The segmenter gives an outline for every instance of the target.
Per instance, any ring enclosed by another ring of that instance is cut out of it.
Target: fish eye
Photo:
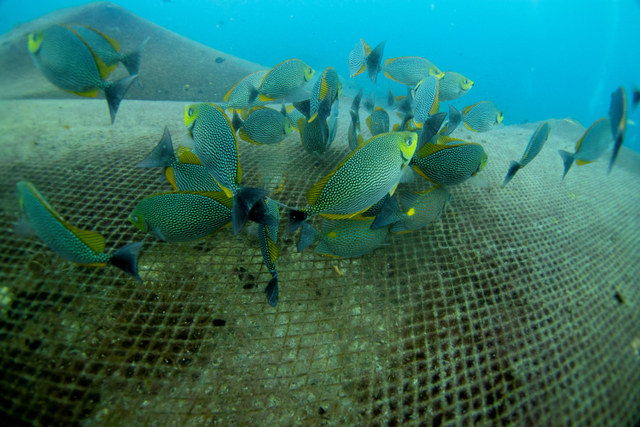
[[[412,138],[408,138],[406,141],[406,145],[409,146],[413,145],[412,144]]]
[[[131,218],[131,220],[134,222],[139,222],[139,219],[137,215],[133,215],[132,213]]]
[[[469,83],[468,79],[464,79],[464,83],[466,84],[470,84]]]
[[[187,112],[188,116],[191,117],[193,113],[193,108],[189,108]]]

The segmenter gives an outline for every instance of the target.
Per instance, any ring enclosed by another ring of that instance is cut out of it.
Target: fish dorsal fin
[[[356,153],[357,153],[360,148],[365,146],[369,142],[367,142],[351,153],[332,171],[309,189],[307,193],[307,199],[311,206],[315,204],[322,191],[327,183],[340,168]]]
[[[385,59],[384,62],[385,67],[389,66],[390,64],[394,62],[397,58],[387,58],[389,59]]]
[[[326,76],[327,70],[325,70],[321,78],[321,81],[319,93],[319,101],[323,100],[327,94],[329,90],[329,85],[326,79]]]
[[[366,123],[371,133],[373,133],[371,125],[371,115],[366,118]]]
[[[464,115],[468,114],[471,110],[482,102],[484,101],[481,101],[479,102],[469,106],[464,107],[462,110],[462,114]]]
[[[461,143],[465,143],[468,142],[457,138],[455,138],[444,135],[437,137],[437,145],[447,145],[453,142]]]
[[[587,161],[579,159],[577,159],[576,162],[577,165],[580,166],[594,162],[592,161]]]
[[[265,229],[266,239],[267,243],[267,247],[271,263],[273,264],[278,259],[279,251],[277,246],[271,238],[268,231],[268,227],[267,226],[263,226]]]
[[[71,232],[83,243],[90,249],[97,254],[103,254],[105,247],[105,238],[100,234],[96,232],[81,229],[65,222],[61,223]]]
[[[34,185],[27,181],[26,185],[29,190],[34,196],[45,208],[54,218],[60,222],[65,223],[65,222],[58,212],[50,205],[47,201],[39,192]]]
[[[104,38],[111,45],[115,52],[121,52],[121,47],[120,43],[116,40],[97,30],[87,25],[83,24],[73,24],[76,25],[82,26],[98,34]]]
[[[583,135],[578,141],[576,144],[575,150],[577,153],[586,136],[591,132],[592,128],[602,120],[606,119],[605,118],[601,118],[601,119],[596,120]]]
[[[185,164],[202,165],[202,163],[200,159],[193,152],[189,151],[184,151],[179,157],[179,162]]]
[[[374,112],[380,111],[384,111],[385,110],[384,107],[380,106],[376,106],[375,108],[374,106]]]
[[[272,110],[271,108],[264,106],[253,106],[250,111],[249,111],[247,115],[251,115],[250,114],[259,110]]]
[[[400,124],[397,123],[393,125],[392,130],[392,131],[396,132],[400,130]]]
[[[179,191],[177,185],[175,181],[175,172],[173,168],[174,167],[167,167],[165,170],[165,176],[167,180],[171,185],[174,189],[175,191]]]
[[[252,144],[259,145],[264,145],[252,139],[243,126],[238,132],[241,139]]]
[[[361,41],[363,45],[365,52],[365,57],[370,55],[371,51],[372,51],[369,45],[362,39],[361,40]]]
[[[203,196],[212,199],[230,209],[232,209],[233,199],[227,195],[225,191],[218,191],[216,192],[181,192],[188,194],[195,194]]]
[[[451,147],[453,146],[443,145],[438,145],[428,142],[419,150],[418,154],[418,158],[422,159],[423,158],[440,151]]]
[[[109,68],[104,62],[94,51],[79,33],[69,26],[64,24],[64,27],[74,33],[85,45],[92,55],[100,76],[100,78],[104,80],[109,74]]]
[[[433,115],[439,112],[439,79],[436,79],[436,91],[435,98],[430,110],[429,115]]]

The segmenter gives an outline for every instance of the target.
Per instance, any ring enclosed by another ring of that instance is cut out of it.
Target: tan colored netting
[[[605,162],[573,168],[561,183],[562,163],[556,149],[569,149],[585,128],[567,121],[551,121],[551,136],[541,154],[503,189],[499,188],[510,161],[519,159],[536,125],[513,126],[480,135],[458,130],[453,136],[484,142],[490,161],[482,175],[493,185],[489,190],[465,184],[451,189],[454,200],[440,221],[414,233],[392,236],[388,244],[367,257],[335,260],[295,250],[298,235],[286,235],[283,220],[279,238],[280,301],[276,309],[267,305],[263,290],[271,276],[262,262],[257,240],[245,232],[235,238],[228,229],[207,240],[181,245],[166,244],[139,233],[126,218],[141,197],[170,188],[158,179],[160,171],[133,167],[153,148],[168,122],[176,145],[189,140],[181,122],[184,103],[123,102],[116,124],[110,127],[105,101],[0,101],[1,193],[3,231],[0,237],[0,409],[11,424],[168,426],[233,425],[423,425],[427,426],[550,425],[630,426],[640,415],[640,196],[638,156],[623,150],[620,163],[608,177]],[[14,184],[21,179],[31,180],[69,222],[105,234],[108,249],[141,240],[146,242],[140,264],[143,286],[114,268],[96,270],[72,266],[43,247],[36,239],[21,239],[9,231],[19,215]],[[246,183],[276,189],[284,181],[281,192],[271,195],[285,204],[303,206],[307,189],[344,158],[348,108],[343,108],[339,139],[323,159],[303,152],[296,132],[279,147],[259,147],[240,143]],[[420,177],[406,188],[427,188]]]

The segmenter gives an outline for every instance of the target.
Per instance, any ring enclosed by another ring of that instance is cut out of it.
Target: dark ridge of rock
[[[27,34],[36,31],[54,23],[84,23],[119,41],[124,52],[132,50],[146,37],[150,37],[142,58],[139,77],[141,87],[132,86],[126,95],[126,99],[186,101],[221,101],[225,93],[240,79],[257,70],[269,68],[232,56],[179,35],[140,17],[117,5],[107,2],[95,2],[86,5],[58,10],[31,21],[19,25],[0,37],[0,99],[32,99],[81,98],[59,89],[47,81],[34,65],[27,49]],[[125,68],[121,63],[108,79],[113,80],[127,76]],[[217,57],[222,57],[226,60],[220,64],[216,62]]]

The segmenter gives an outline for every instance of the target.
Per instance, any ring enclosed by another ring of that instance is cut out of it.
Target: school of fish
[[[177,243],[207,238],[227,227],[237,236],[248,220],[256,223],[258,243],[266,267],[272,277],[264,290],[270,306],[278,305],[278,227],[281,207],[288,210],[288,234],[301,227],[298,252],[317,242],[314,252],[327,257],[356,257],[371,253],[386,242],[390,233],[410,233],[438,220],[453,197],[446,188],[476,179],[489,160],[483,146],[451,136],[461,124],[471,132],[488,132],[503,121],[504,114],[492,101],[479,101],[460,110],[448,104],[448,113],[440,112],[441,102],[455,100],[465,95],[476,83],[456,71],[442,71],[430,61],[417,55],[383,59],[386,42],[382,41],[373,49],[361,38],[347,56],[351,79],[365,72],[375,85],[381,71],[386,78],[406,86],[408,94],[395,97],[390,84],[385,106],[377,105],[373,91],[363,100],[362,88],[351,102],[349,128],[345,142],[352,151],[330,172],[307,190],[305,207],[289,207],[270,197],[266,189],[243,186],[238,140],[255,145],[277,145],[296,130],[303,148],[314,157],[325,153],[336,139],[342,82],[334,67],[327,67],[317,78],[308,98],[286,105],[284,99],[296,93],[314,77],[314,69],[298,58],[288,59],[267,70],[250,73],[227,91],[221,103],[198,103],[184,107],[184,127],[193,140],[194,149],[179,147],[175,150],[167,127],[153,151],[136,165],[141,168],[158,168],[174,190],[150,195],[140,200],[128,217],[132,225],[162,241]],[[128,88],[136,81],[147,37],[130,53],[122,53],[119,42],[107,35],[83,24],[57,24],[28,35],[27,47],[37,69],[58,88],[81,96],[94,97],[102,90],[106,96],[112,124]],[[23,216],[15,230],[24,236],[35,235],[56,254],[75,264],[91,267],[115,266],[140,282],[138,259],[143,243],[131,243],[105,254],[106,240],[98,232],[83,230],[65,221],[30,182],[17,182],[20,209]],[[611,151],[609,173],[624,141],[628,115],[626,93],[622,86],[612,94],[609,114],[593,123],[576,144],[574,154],[560,149],[565,177],[574,162],[580,166],[593,162]],[[534,131],[520,161],[512,161],[502,186],[506,186],[541,151],[550,134],[551,127],[545,122]],[[426,189],[416,192],[397,190],[401,184],[414,181],[414,173],[425,179]],[[123,63],[130,75],[118,81],[106,80],[119,63]],[[372,137],[365,141],[361,133],[360,104],[368,114],[365,121]],[[318,232],[307,221],[318,214],[324,219]],[[640,91],[634,90],[631,105],[635,109],[640,101]],[[390,127],[390,113],[395,112],[402,122]],[[269,103],[281,103],[274,109]]]

